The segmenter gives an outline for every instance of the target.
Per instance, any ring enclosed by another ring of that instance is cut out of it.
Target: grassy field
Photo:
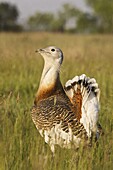
[[[95,36],[86,35],[82,36],[78,35],[37,33],[8,34],[2,33],[0,35],[0,170],[113,170],[113,36],[109,35],[93,35]],[[31,119],[30,113],[30,109],[33,104],[34,99],[38,86],[43,66],[43,61],[39,54],[35,54],[35,49],[45,47],[51,45],[59,46],[63,51],[65,56],[61,72],[61,80],[63,84],[70,78],[83,73],[91,77],[95,77],[101,89],[101,103],[99,116],[100,122],[104,130],[104,135],[99,140],[98,147],[94,144],[92,148],[80,149],[76,152],[75,150],[67,150],[56,147],[56,154],[53,160],[50,149],[40,136]]]

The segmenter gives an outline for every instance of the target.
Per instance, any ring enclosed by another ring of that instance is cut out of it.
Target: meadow
[[[0,33],[0,170],[113,170],[113,35],[82,35],[50,33],[19,33],[15,34],[11,33]],[[50,149],[39,134],[32,121],[30,113],[30,109],[33,104],[36,92],[37,91],[43,66],[43,60],[39,54],[35,53],[35,49],[49,46],[50,45],[54,45],[60,47],[64,53],[64,60],[61,71],[61,80],[63,85],[67,80],[83,73],[91,77],[95,77],[101,90],[99,119],[104,131],[104,135],[98,140],[98,145],[94,144],[92,147],[83,149],[82,146],[78,151],[71,149],[69,150],[56,147],[56,153],[53,159]]]

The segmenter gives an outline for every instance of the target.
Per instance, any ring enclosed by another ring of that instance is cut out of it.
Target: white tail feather
[[[86,130],[89,137],[90,137],[92,132],[97,132],[97,124],[98,118],[99,106],[100,90],[96,81],[94,78],[90,78],[88,77],[84,74],[80,75],[82,76],[75,76],[73,79],[66,82],[65,87],[65,91],[67,95],[70,99],[72,102],[75,93],[76,93],[78,88],[79,88],[82,96],[82,106],[81,108],[82,112],[82,116],[80,120],[81,124],[82,122]]]

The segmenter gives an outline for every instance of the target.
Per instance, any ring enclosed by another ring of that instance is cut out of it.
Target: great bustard
[[[62,147],[69,148],[73,145],[77,149],[82,141],[87,141],[91,138],[93,133],[98,139],[99,133],[98,123],[99,101],[100,91],[97,83],[94,78],[90,78],[83,74],[80,76],[76,76],[71,80],[67,81],[63,89],[61,82],[59,74],[61,65],[63,60],[63,55],[62,51],[58,48],[53,46],[51,46],[44,49],[37,50],[44,58],[45,63],[39,87],[31,113],[33,122],[40,133],[44,138],[46,143],[48,143],[53,153],[54,151],[54,147],[56,144]]]

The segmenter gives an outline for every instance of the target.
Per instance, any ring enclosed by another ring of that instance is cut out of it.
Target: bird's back
[[[75,145],[75,147],[78,147],[78,143],[79,143],[81,139],[87,139],[87,136],[86,131],[84,128],[83,124],[80,123],[76,116],[76,112],[73,112],[73,106],[68,98],[65,93],[59,93],[61,94],[54,95],[47,98],[38,102],[36,106],[35,104],[32,109],[32,117],[33,121],[40,133],[45,139],[45,142],[49,144],[51,148],[51,150],[56,143],[62,147],[70,148],[71,143],[73,138]]]

